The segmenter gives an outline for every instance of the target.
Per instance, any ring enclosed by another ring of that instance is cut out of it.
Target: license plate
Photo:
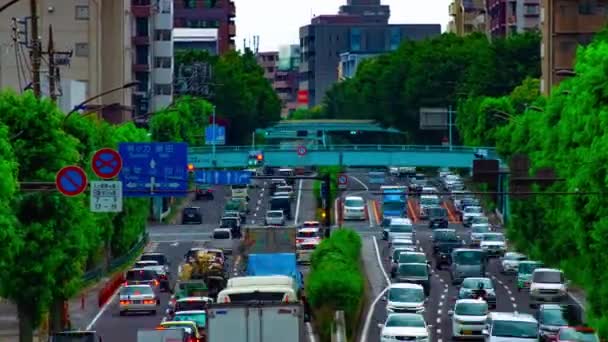
[[[141,300],[133,300],[133,302],[132,300],[133,304],[141,304]]]
[[[472,331],[468,330],[464,330],[463,333],[463,335],[472,335]]]

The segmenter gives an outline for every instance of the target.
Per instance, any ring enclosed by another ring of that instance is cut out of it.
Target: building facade
[[[131,31],[132,31],[131,4],[130,0],[91,1],[87,0],[71,1],[38,0],[39,30],[43,48],[46,49],[49,36],[49,24],[53,29],[54,46],[56,51],[72,51],[71,57],[64,55],[54,59],[60,66],[60,77],[58,93],[58,103],[63,111],[69,111],[82,101],[108,90],[119,87],[133,81]],[[0,40],[8,45],[0,52],[0,88],[24,89],[31,80],[31,75],[26,65],[30,63],[28,44],[30,37],[30,21],[26,19],[30,14],[29,2],[19,1],[0,14]],[[128,120],[132,110],[132,88],[110,93],[90,103],[96,105],[103,116],[114,121]],[[48,96],[48,64],[44,61],[41,69],[42,91]],[[17,30],[19,44],[13,44],[14,30]],[[12,24],[11,18],[16,18],[24,23]]]
[[[279,58],[277,74],[275,78],[275,89],[279,97],[282,101],[283,105],[281,114],[283,118],[288,118],[298,107],[297,98],[297,94],[299,87],[299,67],[301,59],[300,48],[298,44],[279,46]]]
[[[486,0],[488,19],[488,28],[489,34],[493,37],[504,37],[516,33],[520,33],[532,30],[538,30],[540,26],[540,0]]]
[[[358,67],[361,62],[366,59],[374,57],[379,55],[376,53],[359,53],[348,52],[340,54],[340,63],[338,69],[338,79],[343,80],[354,77],[356,73]]]
[[[594,34],[602,30],[608,22],[608,0],[542,0],[540,13],[542,32],[541,55],[542,76],[541,81],[541,93],[549,95],[552,88],[558,84],[565,77],[569,77],[572,70],[577,47],[590,43],[593,38]]]
[[[452,18],[448,25],[448,32],[454,33],[460,36],[462,36],[476,32],[480,32],[484,33],[487,31],[486,22],[486,5],[485,0],[453,0],[449,7],[449,13]]]
[[[173,30],[174,48],[175,52],[191,50],[201,50],[206,51],[211,55],[219,55],[218,36],[218,29],[201,29],[179,28],[174,28]]]
[[[219,53],[222,54],[235,49],[236,24],[234,20],[236,16],[236,8],[233,0],[174,0],[175,11],[174,14],[174,23],[176,28],[197,28],[218,29],[218,45]]]

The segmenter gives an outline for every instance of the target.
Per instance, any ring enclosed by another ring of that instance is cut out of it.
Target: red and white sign
[[[297,103],[300,104],[308,104],[309,100],[309,94],[308,90],[299,90],[297,94]]]
[[[348,181],[348,176],[345,174],[340,174],[338,177],[338,184],[339,188],[343,189],[347,187]]]
[[[307,154],[307,150],[306,146],[302,145],[301,145],[297,147],[297,154],[300,156],[305,156]]]
[[[57,189],[59,192],[66,196],[75,196],[80,194],[85,191],[88,186],[88,178],[86,172],[81,168],[77,166],[66,166],[59,171],[56,175],[56,179],[55,181]]]
[[[118,151],[108,148],[104,148],[97,151],[94,155],[91,162],[92,164],[92,169],[96,175],[103,179],[111,179],[117,176],[120,172],[123,164],[122,159]]]

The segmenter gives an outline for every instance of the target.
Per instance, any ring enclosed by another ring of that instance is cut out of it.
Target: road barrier
[[[125,277],[123,273],[120,273],[116,275],[110,280],[104,286],[99,292],[98,299],[98,303],[99,307],[103,307],[114,293],[121,285],[125,281]]]
[[[334,322],[331,341],[334,342],[347,342],[346,327],[344,311],[336,311],[335,314]]]

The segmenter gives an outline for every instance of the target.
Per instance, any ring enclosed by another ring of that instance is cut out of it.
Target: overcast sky
[[[299,42],[299,27],[309,24],[312,15],[331,14],[337,14],[340,5],[346,4],[346,0],[234,0],[236,7],[236,22],[237,34],[236,41],[237,49],[242,49],[244,37],[248,40],[255,35],[260,36],[260,51],[266,51],[277,50],[279,45],[288,44],[295,44]],[[390,23],[398,23],[402,24],[417,23],[441,24],[444,32],[449,19],[448,7],[451,0],[382,0],[383,4],[390,5],[391,11]]]

